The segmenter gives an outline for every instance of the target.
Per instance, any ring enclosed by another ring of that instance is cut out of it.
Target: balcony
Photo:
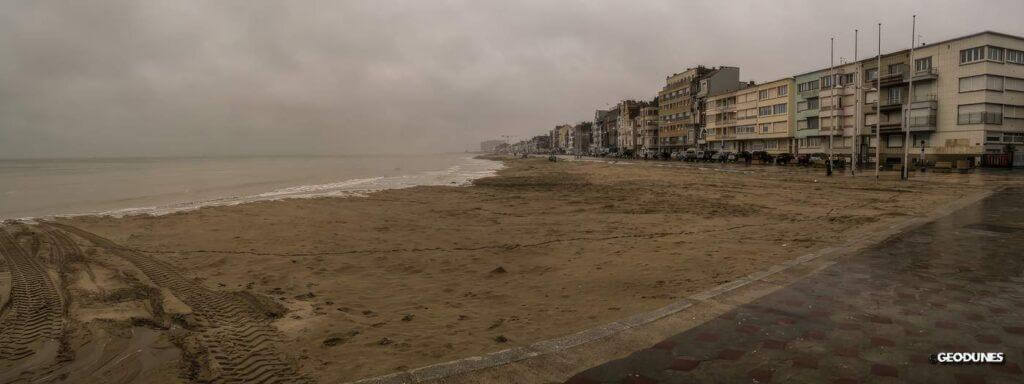
[[[798,92],[797,96],[804,99],[818,97],[819,93],[819,89],[811,89],[813,90],[802,91]]]
[[[882,110],[886,110],[899,109],[903,103],[901,98],[883,98],[881,101],[880,107]]]
[[[936,129],[937,116],[933,114],[932,115],[912,117],[909,118],[910,131],[932,131]]]
[[[936,80],[938,76],[936,68],[932,67],[933,68],[929,68],[922,70],[918,70],[914,72],[913,77],[913,81],[931,81]]]
[[[906,70],[906,66],[901,66],[899,71],[890,73],[884,74],[880,77],[880,82],[882,86],[890,85],[899,84],[903,83],[907,81]]]

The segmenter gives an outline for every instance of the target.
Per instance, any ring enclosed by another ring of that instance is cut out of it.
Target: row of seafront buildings
[[[513,150],[597,155],[615,153],[630,155],[668,153],[692,149],[800,154],[829,152],[846,159],[856,154],[859,161],[873,161],[877,149],[883,162],[901,162],[905,145],[909,145],[915,161],[923,151],[928,160],[976,159],[984,154],[1005,153],[1024,143],[1024,38],[988,31],[914,48],[912,60],[909,49],[842,64],[759,84],[739,81],[739,68],[698,66],[666,77],[665,86],[649,101],[622,100],[612,109],[596,111],[593,121],[557,126],[547,134],[505,148]],[[910,130],[911,143],[905,143],[906,130]],[[544,148],[529,142],[546,143]]]

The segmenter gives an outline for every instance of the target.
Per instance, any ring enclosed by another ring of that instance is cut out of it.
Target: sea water
[[[228,205],[268,200],[330,196],[348,197],[359,196],[376,191],[425,185],[465,186],[475,179],[492,175],[502,166],[499,162],[477,159],[465,152],[423,155],[343,156],[274,156],[218,157],[0,160],[0,219],[33,218],[65,215],[94,214],[118,216],[136,214],[163,214],[215,205]]]

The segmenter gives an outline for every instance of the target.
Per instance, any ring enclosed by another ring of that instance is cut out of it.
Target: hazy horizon
[[[480,141],[508,135],[521,139],[542,133],[556,125],[592,119],[594,111],[625,99],[652,99],[668,75],[696,65],[739,66],[741,79],[762,82],[829,66],[829,37],[836,37],[836,60],[853,58],[853,29],[860,29],[860,59],[876,53],[876,23],[883,22],[883,53],[909,47],[911,14],[918,14],[917,32],[924,44],[987,30],[1024,36],[1024,1],[950,1],[821,3],[812,1],[766,2],[564,2],[530,1],[513,3],[484,1],[404,2],[151,2],[113,1],[97,3],[39,1],[0,3],[0,159],[322,155],[436,153],[475,150]]]

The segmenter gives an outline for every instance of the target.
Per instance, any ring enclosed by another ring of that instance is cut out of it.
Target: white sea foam
[[[167,205],[125,208],[108,211],[61,215],[54,215],[48,217],[66,217],[92,215],[119,217],[145,214],[152,215],[163,215],[213,206],[227,206],[253,202],[292,199],[328,197],[362,197],[374,192],[392,189],[401,189],[419,186],[449,186],[458,187],[470,185],[473,180],[494,175],[505,166],[501,162],[465,157],[462,164],[452,166],[444,170],[427,171],[404,175],[350,179],[330,183],[294,186],[252,195],[223,197],[209,200],[181,202]],[[25,217],[16,220],[24,221],[35,220],[42,217]]]

